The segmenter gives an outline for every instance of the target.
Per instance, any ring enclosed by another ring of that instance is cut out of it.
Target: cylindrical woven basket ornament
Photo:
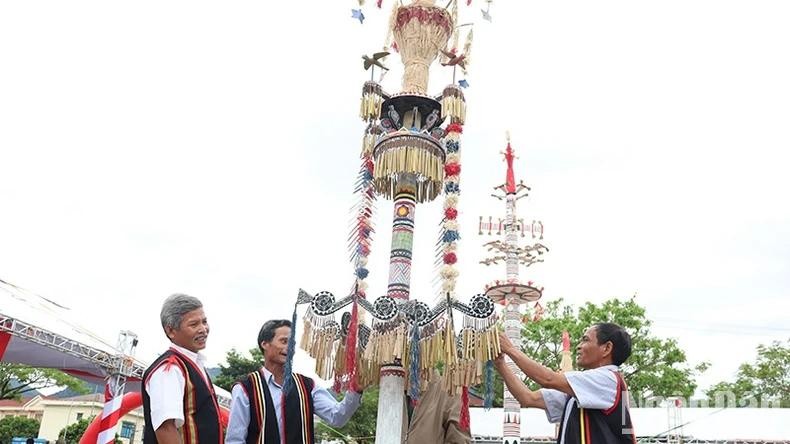
[[[404,66],[404,70],[402,87],[404,92],[420,94],[426,94],[428,83],[429,67],[436,58],[440,50],[445,47],[453,29],[453,24],[451,16],[445,9],[434,6],[433,1],[423,0],[418,0],[409,5],[398,8],[393,25],[393,36],[399,50]]]

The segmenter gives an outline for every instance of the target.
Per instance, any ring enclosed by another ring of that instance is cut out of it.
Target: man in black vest
[[[577,349],[577,365],[586,371],[554,372],[526,356],[500,332],[500,338],[502,354],[495,360],[495,365],[509,390],[523,407],[534,407],[546,410],[548,420],[553,423],[561,422],[557,444],[636,444],[628,406],[627,388],[618,368],[631,355],[631,340],[629,334],[620,326],[610,323],[598,323],[585,332]],[[513,372],[504,361],[506,354],[525,374],[543,388],[532,392]]]
[[[270,320],[263,325],[258,335],[258,343],[264,357],[264,366],[257,371],[247,375],[233,387],[231,410],[225,444],[252,444],[256,443],[271,444],[311,444],[315,443],[313,415],[317,415],[332,427],[343,427],[360,405],[361,393],[347,392],[342,402],[338,402],[327,390],[316,385],[312,379],[295,373],[289,391],[283,397],[283,389],[288,343],[291,333],[291,322],[287,320]]]
[[[198,352],[205,348],[209,328],[202,304],[197,298],[181,294],[174,294],[165,300],[160,315],[161,323],[165,333],[171,342],[170,348],[158,358],[143,374],[142,392],[145,422],[143,440],[145,444],[222,444],[222,429],[217,401],[211,381],[206,371],[204,357]]]

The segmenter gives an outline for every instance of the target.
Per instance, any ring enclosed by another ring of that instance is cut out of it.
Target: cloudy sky
[[[140,334],[139,357],[149,360],[167,345],[157,323],[160,303],[171,292],[187,292],[203,299],[212,327],[208,357],[219,364],[228,348],[251,349],[260,324],[268,318],[289,316],[297,290],[345,292],[353,280],[345,245],[363,125],[357,116],[361,85],[368,77],[359,56],[382,48],[391,0],[380,10],[367,3],[365,24],[352,20],[352,1],[298,2],[3,2],[0,7],[0,277],[65,305],[73,318],[112,343],[121,328]],[[545,287],[544,302],[561,297],[574,304],[637,295],[660,335],[676,337],[693,362],[708,361],[714,366],[699,379],[703,387],[732,376],[740,363],[753,357],[755,345],[790,336],[790,208],[783,197],[790,189],[787,151],[790,146],[790,65],[788,54],[790,5],[783,1],[533,2],[498,0],[491,6],[492,24],[479,19],[484,2],[462,9],[462,22],[475,22],[467,95],[468,119],[463,136],[459,297],[467,298],[504,273],[504,268],[479,266],[484,238],[477,235],[477,217],[503,214],[504,208],[488,194],[505,174],[500,155],[509,129],[518,155],[517,174],[533,188],[530,198],[519,202],[519,215],[544,221],[550,253],[546,261],[521,273]],[[412,295],[427,302],[433,298],[433,246],[440,219],[440,203],[418,206]],[[386,288],[391,202],[379,201],[368,293],[382,295]],[[400,60],[393,54],[383,85],[391,93],[400,90]],[[451,80],[451,70],[434,66],[430,89],[437,92]]]

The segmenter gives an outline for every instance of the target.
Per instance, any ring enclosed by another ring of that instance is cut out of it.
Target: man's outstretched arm
[[[497,370],[502,376],[505,384],[510,392],[520,403],[522,407],[530,407],[546,409],[546,404],[540,392],[530,390],[513,372],[507,365],[503,354],[493,361]]]
[[[312,392],[315,415],[317,415],[332,427],[341,427],[346,424],[361,404],[362,393],[352,391],[347,391],[342,401],[338,402],[332,394],[326,389],[316,385]]]
[[[566,377],[561,373],[555,372],[548,368],[540,364],[527,356],[514,345],[505,334],[500,332],[500,341],[502,353],[510,357],[513,361],[522,371],[528,377],[544,388],[554,389],[569,395],[576,396]]]

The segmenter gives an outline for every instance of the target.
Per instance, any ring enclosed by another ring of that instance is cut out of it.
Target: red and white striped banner
[[[105,387],[105,402],[103,410],[99,429],[100,431],[97,437],[96,444],[110,444],[114,443],[116,426],[120,418],[120,410],[123,398],[122,396],[113,397],[110,388],[109,382]]]

